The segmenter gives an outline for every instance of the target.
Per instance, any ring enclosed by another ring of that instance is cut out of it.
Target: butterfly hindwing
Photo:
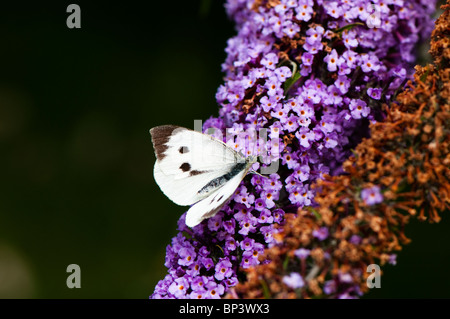
[[[203,220],[211,217],[215,215],[220,209],[232,196],[247,172],[247,169],[243,169],[234,176],[224,184],[225,185],[214,192],[209,196],[195,204],[188,210],[186,214],[186,218],[185,222],[188,227],[193,227],[199,224]]]

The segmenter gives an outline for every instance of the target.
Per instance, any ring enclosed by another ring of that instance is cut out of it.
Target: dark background
[[[41,1],[2,5],[0,12],[0,178],[0,298],[148,298],[157,282],[167,273],[164,264],[165,247],[176,233],[176,220],[185,209],[174,204],[160,192],[152,177],[154,156],[148,131],[153,125],[174,124],[193,128],[194,119],[206,119],[219,111],[214,95],[223,80],[220,66],[225,59],[226,40],[236,32],[226,16],[222,1],[205,0],[201,1],[129,1],[117,4],[106,1],[77,1],[81,8],[81,29],[68,29],[66,8],[72,2],[62,1],[55,2]],[[437,226],[413,221],[406,232],[414,241],[399,254],[397,266],[386,266],[381,289],[375,289],[366,297],[450,297],[448,270],[450,233],[448,215]],[[81,289],[68,289],[66,285],[66,267],[73,263],[81,266]]]

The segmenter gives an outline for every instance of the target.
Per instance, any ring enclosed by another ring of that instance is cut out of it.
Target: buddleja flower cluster
[[[280,165],[278,170],[267,178],[256,175],[246,177],[228,204],[216,215],[190,230],[184,225],[184,214],[178,224],[179,233],[167,248],[165,267],[170,271],[157,285],[152,298],[219,298],[239,281],[241,270],[260,264],[260,256],[266,247],[273,245],[277,230],[275,225],[283,222],[285,213],[295,213],[300,207],[314,205],[314,190],[310,188],[311,183],[327,174],[336,175],[342,171],[341,165],[361,139],[368,134],[368,124],[384,118],[381,103],[389,101],[412,75],[411,63],[414,59],[414,49],[422,34],[428,35],[432,26],[429,16],[434,10],[434,2],[427,0],[350,1],[274,0],[229,0],[225,6],[230,17],[236,21],[238,34],[229,40],[226,48],[227,58],[222,67],[225,74],[225,82],[218,90],[216,98],[220,106],[219,117],[206,120],[203,131],[214,128],[234,136],[225,141],[245,155],[263,151],[270,155],[274,143],[258,144],[250,150],[245,142],[249,132],[257,132],[262,128],[268,129],[270,138],[280,137]],[[319,240],[327,240],[330,230],[325,225],[313,235]],[[376,188],[366,194],[374,203],[380,201]],[[300,284],[303,278],[287,278],[288,281]],[[263,161],[262,168],[270,165],[269,161]]]
[[[265,250],[264,257],[271,260],[270,264],[260,265],[247,270],[246,280],[231,290],[228,297],[259,298],[354,298],[368,291],[367,278],[372,270],[367,266],[374,264],[396,263],[396,252],[409,242],[403,231],[412,216],[435,223],[440,222],[440,215],[450,212],[450,0],[448,0],[432,34],[431,51],[434,62],[424,67],[417,66],[414,80],[397,98],[397,103],[391,103],[384,121],[371,125],[371,137],[358,145],[352,157],[342,165],[347,175],[333,176],[316,182],[315,186],[321,190],[315,197],[317,207],[300,210],[297,215],[288,214],[281,232],[277,234],[277,244]],[[320,238],[316,234],[327,233],[323,229],[329,230],[329,236]]]

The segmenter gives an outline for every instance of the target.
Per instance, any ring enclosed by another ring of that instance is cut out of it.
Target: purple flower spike
[[[178,223],[178,233],[167,247],[165,263],[169,273],[156,285],[152,298],[221,298],[231,288],[237,284],[242,270],[266,262],[261,260],[264,249],[273,245],[279,240],[276,224],[282,224],[286,213],[295,213],[302,207],[314,205],[315,190],[310,185],[326,174],[337,175],[342,173],[342,163],[351,155],[351,151],[369,133],[368,124],[384,117],[382,103],[390,101],[405,80],[411,79],[413,72],[414,53],[421,34],[429,36],[434,23],[430,17],[434,9],[434,0],[368,1],[283,0],[279,1],[227,0],[225,6],[228,15],[235,22],[237,34],[228,40],[225,51],[227,56],[222,66],[225,81],[215,92],[220,114],[203,122],[203,132],[215,127],[215,136],[246,156],[258,155],[259,161],[252,169],[262,171],[273,166],[277,168],[264,176],[256,175],[246,176],[235,192],[217,214],[191,229],[184,224],[184,213]],[[349,298],[361,294],[356,290],[341,291],[339,277],[325,282],[324,292],[338,298]],[[378,185],[361,191],[361,197],[368,206],[382,203],[383,198]],[[283,278],[283,282],[294,290],[306,284],[300,274],[295,272]],[[321,245],[332,236],[328,228],[314,229],[315,243]],[[309,251],[297,250],[294,255],[302,262],[308,258]],[[355,235],[349,241],[355,245],[365,239]],[[266,129],[266,139],[260,135],[260,129]],[[251,133],[256,133],[254,138],[246,138]],[[388,261],[395,264],[395,256]],[[227,140],[227,133],[234,138]]]

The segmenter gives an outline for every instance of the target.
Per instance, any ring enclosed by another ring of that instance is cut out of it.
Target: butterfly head
[[[257,156],[249,155],[251,156],[246,157],[245,160],[247,164],[248,167],[250,167],[255,163],[257,162]]]
[[[252,172],[254,171],[250,168],[252,168],[253,164],[257,162],[257,158],[259,157],[251,155],[245,158],[246,164],[246,168],[248,171]]]
[[[250,173],[254,174],[267,178],[268,176],[261,174],[256,171],[251,169],[252,165],[257,162],[258,156],[249,156],[245,158],[246,164],[248,169]]]

